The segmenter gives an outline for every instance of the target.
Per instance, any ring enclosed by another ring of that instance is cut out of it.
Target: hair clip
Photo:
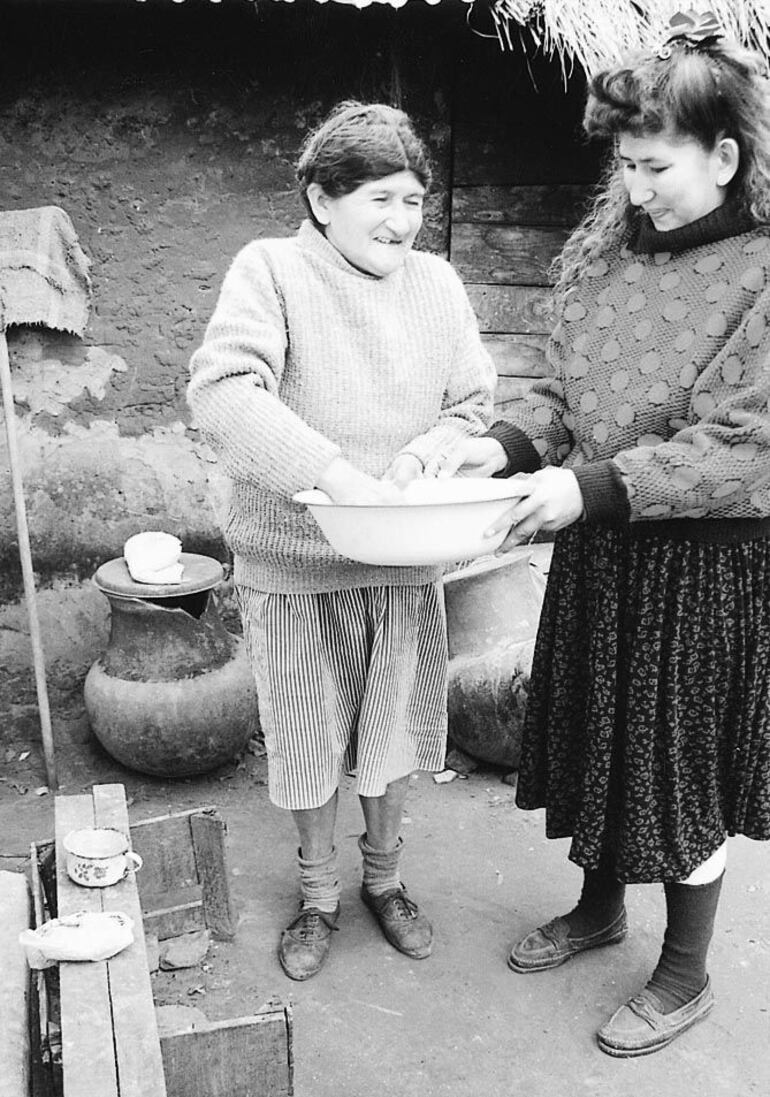
[[[695,50],[712,44],[725,35],[713,11],[699,13],[690,8],[687,12],[677,12],[669,22],[669,35],[657,50],[656,55],[663,60],[670,58],[672,53],[672,45],[680,45],[690,50]]]

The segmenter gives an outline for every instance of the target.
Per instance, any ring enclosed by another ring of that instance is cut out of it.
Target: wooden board
[[[134,873],[129,872],[123,880],[108,888],[101,889],[103,910],[125,912],[133,921],[134,942],[107,962],[112,1016],[120,1097],[166,1097],[162,1060],[149,972],[141,909]],[[93,786],[95,826],[115,827],[128,835],[130,831],[124,786],[119,784]]]
[[[29,890],[25,874],[0,870],[0,969],[2,976],[0,987],[0,1097],[28,1097],[30,1081],[30,1033],[29,1029],[30,973],[24,950],[19,942],[19,934],[29,928],[31,908]]]
[[[549,269],[553,260],[561,251],[568,235],[568,230],[560,227],[542,227],[462,223],[453,225],[451,241],[451,260],[463,280],[467,282],[498,283],[515,285],[546,286],[550,284]]]
[[[479,323],[481,333],[549,334],[551,325],[549,314],[549,296],[547,291],[537,287],[467,284],[466,289]]]
[[[482,336],[482,340],[494,363],[499,378],[512,377],[535,377],[546,376],[551,372],[545,356],[545,348],[547,336],[539,334],[528,335],[510,334],[487,334]]]
[[[190,824],[198,874],[202,889],[202,896],[206,925],[217,940],[230,940],[234,937],[237,921],[231,903],[225,845],[226,826],[214,811],[193,813],[190,818]]]
[[[55,805],[58,917],[81,910],[121,911],[133,919],[134,942],[108,961],[62,962],[60,968],[61,1020],[64,1097],[165,1097],[166,1093],[138,893],[133,873],[109,888],[89,888],[77,886],[67,876],[63,838],[69,831],[87,826],[113,826],[130,833],[123,785],[95,785],[90,796],[56,796]]]
[[[63,1086],[66,1097],[119,1097],[115,1054],[111,1036],[111,1006],[106,962],[71,963],[63,962],[59,964],[60,976]],[[55,827],[57,854],[57,878],[58,916],[63,917],[81,910],[101,911],[100,889],[81,888],[70,881],[65,868],[66,858],[61,841],[70,831],[94,824],[93,797],[83,796],[56,796]]]
[[[526,185],[571,184],[594,185],[599,175],[600,150],[587,146],[581,139],[577,129],[567,128],[559,132],[542,124],[537,130],[523,128],[514,118],[499,116],[487,121],[458,122],[454,132],[454,184],[459,186],[478,185]]]
[[[461,223],[513,225],[560,226],[568,230],[577,225],[587,206],[592,188],[581,184],[551,184],[546,185],[494,186],[456,186],[452,193],[452,219],[453,227]]]
[[[143,917],[145,934],[151,934],[161,941],[187,933],[197,932],[207,928],[202,896],[202,888],[197,885],[174,892],[170,891],[160,895],[149,895],[146,901],[147,909]],[[143,908],[146,900],[142,898]]]
[[[517,401],[524,398],[534,383],[535,378],[516,378],[506,377],[500,379],[495,394],[495,413],[496,417],[504,416],[507,410]]]
[[[50,1058],[49,1003],[44,971],[36,970],[31,973],[30,1035],[31,1039],[31,1097],[43,1097],[51,1092],[53,1085]],[[33,905],[33,927],[38,928],[49,918],[41,871],[41,859],[53,848],[51,843],[47,843],[47,849],[33,842],[30,848],[30,883]]]
[[[148,909],[145,897],[151,895],[161,895],[165,892],[198,885],[199,881],[190,828],[189,812],[181,812],[136,823],[131,828],[132,846],[143,859],[143,867],[137,875],[137,883],[144,910]]]
[[[155,934],[159,940],[206,928],[219,940],[231,940],[235,934],[236,922],[229,895],[229,877],[225,847],[226,825],[214,807],[203,807],[142,821],[131,826],[132,845],[144,860],[138,883],[146,930]]]
[[[169,1097],[290,1097],[293,1093],[293,1066],[291,1013],[288,1006],[245,1017],[164,1035],[161,1040]]]

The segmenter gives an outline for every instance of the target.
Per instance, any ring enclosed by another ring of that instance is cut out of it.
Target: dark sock
[[[584,880],[580,898],[575,908],[563,917],[569,926],[570,937],[581,937],[602,930],[614,922],[623,909],[626,885],[618,881],[615,875],[613,858],[604,854],[597,869],[584,870]]]
[[[714,923],[724,872],[715,880],[705,885],[690,885],[682,883],[669,883],[664,885],[667,908],[667,923],[661,955],[656,968],[647,985],[660,1001],[663,1013],[669,1013],[691,1001],[704,987],[707,979],[706,959],[713,932]]]

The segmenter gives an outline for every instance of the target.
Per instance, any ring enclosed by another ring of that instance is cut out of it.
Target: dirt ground
[[[235,942],[213,944],[206,962],[184,971],[154,975],[156,1002],[195,1005],[213,1020],[250,1014],[272,998],[293,1002],[296,1097],[510,1097],[750,1097],[770,1092],[770,846],[734,838],[710,964],[718,1002],[710,1017],[662,1053],[636,1060],[611,1060],[596,1048],[593,1032],[646,978],[656,960],[663,923],[663,890],[656,886],[630,888],[628,904],[632,932],[623,944],[580,957],[556,971],[536,976],[513,975],[504,964],[511,941],[548,917],[569,908],[579,886],[579,870],[566,862],[567,841],[545,841],[542,814],[520,812],[500,771],[485,769],[441,786],[424,773],[413,777],[404,827],[404,880],[434,922],[436,942],[432,958],[414,963],[387,945],[358,897],[360,812],[350,781],[342,790],[338,834],[343,884],[343,910],[329,962],[316,979],[297,984],[284,977],[274,952],[278,934],[295,910],[294,838],[290,816],[268,804],[264,758],[251,753],[205,777],[172,782],[131,773],[110,759],[86,732],[73,736],[70,714],[69,740],[56,756],[62,793],[86,792],[93,783],[117,781],[125,783],[132,822],[196,806],[216,805],[227,822],[231,891],[240,919]],[[39,744],[8,738],[0,755],[0,868],[24,870],[30,842],[52,837],[54,797],[43,793],[45,772]]]

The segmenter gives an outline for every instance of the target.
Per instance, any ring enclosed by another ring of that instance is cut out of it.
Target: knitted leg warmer
[[[308,860],[303,858],[301,849],[297,852],[303,909],[313,907],[327,913],[333,913],[337,908],[339,901],[340,887],[337,863],[337,850],[335,846],[327,856],[318,860]]]
[[[370,895],[377,896],[401,887],[399,864],[401,852],[403,847],[403,840],[399,838],[393,850],[387,851],[374,850],[368,845],[366,832],[359,837],[358,845],[363,857],[363,886]]]

